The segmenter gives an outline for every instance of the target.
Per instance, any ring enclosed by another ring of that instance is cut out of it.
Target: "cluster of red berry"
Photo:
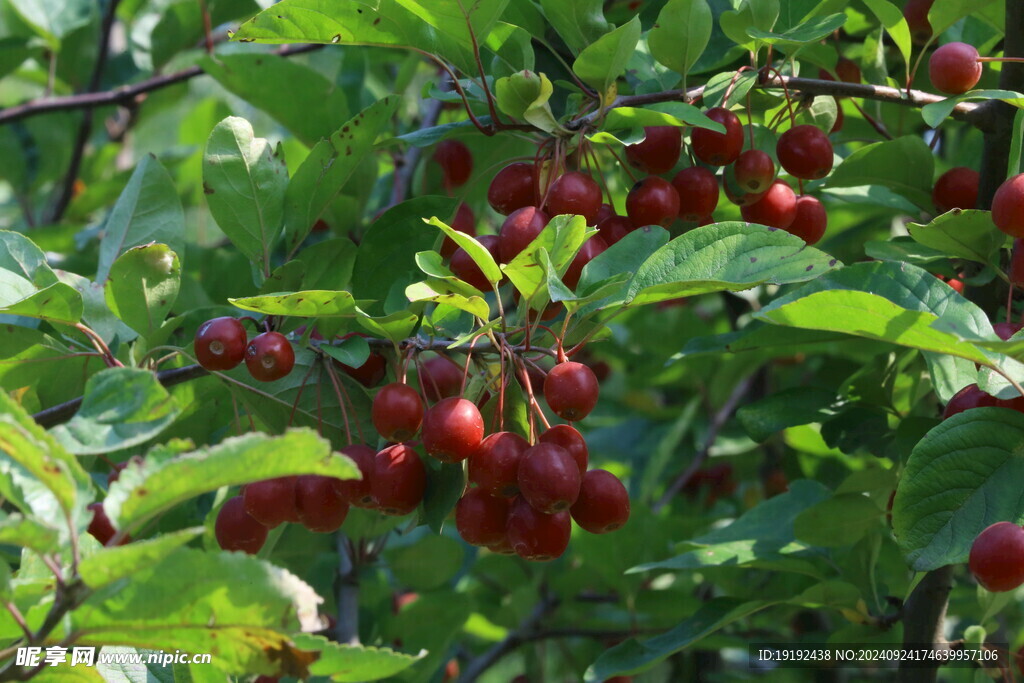
[[[285,336],[277,332],[266,331],[248,341],[246,331],[241,321],[231,317],[219,317],[205,322],[197,330],[194,341],[195,354],[200,366],[211,371],[226,371],[234,368],[244,360],[247,368],[254,379],[267,382],[278,380],[288,375],[294,366],[295,358],[294,351]]]

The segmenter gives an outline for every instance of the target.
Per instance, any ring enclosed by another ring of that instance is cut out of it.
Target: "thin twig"
[[[558,599],[547,593],[536,605],[530,615],[525,618],[516,629],[481,655],[470,661],[463,674],[458,678],[458,683],[470,683],[477,680],[484,672],[505,656],[523,644],[530,641],[531,637],[538,631],[538,626],[558,605]]]

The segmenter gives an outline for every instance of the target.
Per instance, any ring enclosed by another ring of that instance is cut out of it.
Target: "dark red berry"
[[[1001,322],[993,324],[993,330],[999,338],[1005,341],[1010,339],[1010,338],[1024,327],[1024,323]]]
[[[442,169],[444,182],[447,187],[457,187],[463,185],[469,178],[472,172],[473,164],[472,154],[466,145],[459,140],[449,139],[439,143],[434,151],[433,159],[438,162]]]
[[[592,235],[581,247],[570,264],[562,278],[563,283],[570,289],[575,290],[579,282],[583,268],[594,258],[606,250],[607,246],[600,235]]]
[[[569,543],[571,531],[571,517],[567,510],[548,515],[536,510],[520,496],[513,501],[508,519],[507,533],[509,542],[514,552],[522,558],[532,561],[551,561],[561,556],[565,551]]]
[[[246,512],[243,496],[235,496],[227,501],[221,508],[215,522],[215,536],[221,548],[230,551],[241,551],[253,555],[259,552],[267,539],[268,528],[255,519]]]
[[[745,192],[758,193],[767,191],[775,178],[775,164],[769,155],[759,149],[751,149],[743,152],[734,163],[733,171],[736,182]]]
[[[533,206],[528,206],[516,210],[507,217],[500,228],[499,235],[498,250],[501,263],[507,263],[520,253],[538,236],[549,221],[548,214]]]
[[[992,592],[1003,592],[1013,590],[1024,583],[1024,528],[1014,523],[1003,521],[989,526],[976,537],[972,545],[969,556],[969,569],[980,585]]]
[[[1011,399],[999,399],[983,391],[974,383],[963,388],[952,397],[945,407],[942,417],[946,419],[954,415],[974,408],[987,407],[1003,407],[1024,412],[1024,397],[1019,396]]]
[[[421,387],[425,397],[431,401],[435,402],[448,397],[457,396],[461,393],[464,373],[463,368],[446,356],[440,355],[429,358],[419,366]]]
[[[473,488],[467,490],[456,506],[455,511],[456,527],[461,537],[469,544],[479,546],[488,546],[501,543],[506,537],[506,528],[510,504],[507,498],[493,496],[483,489]]]
[[[792,176],[802,179],[817,179],[825,177],[831,171],[833,164],[833,148],[827,136],[817,127],[805,124],[792,127],[779,137],[776,147],[776,155],[783,168]]]
[[[356,507],[371,508],[375,505],[372,494],[371,481],[375,465],[376,451],[368,446],[361,444],[353,444],[340,449],[342,453],[350,458],[358,467],[362,476],[361,479],[334,479],[332,482],[336,492],[345,502]]]
[[[499,213],[507,216],[518,209],[528,206],[535,205],[538,200],[537,196],[537,178],[535,165],[525,163],[514,163],[505,167],[495,175],[488,189],[488,201],[492,208]]]
[[[544,209],[548,216],[553,216],[565,214],[582,215],[586,219],[587,225],[595,225],[597,217],[601,204],[601,190],[595,181],[589,176],[583,173],[575,171],[566,173],[560,176],[553,182],[548,190],[547,199]],[[505,251],[503,247],[502,252],[504,258]]]
[[[707,117],[723,125],[726,131],[724,134],[705,128],[696,127],[691,134],[691,146],[694,154],[703,162],[715,166],[724,166],[735,161],[741,153],[743,145],[743,129],[739,118],[729,110],[718,106],[705,112]]]
[[[596,220],[598,226],[604,221],[616,215],[614,208],[609,203],[602,203],[598,211]]]
[[[649,176],[635,183],[627,195],[626,204],[627,214],[631,222],[636,226],[659,225],[665,228],[672,223],[679,214],[679,196],[672,184],[658,176]]]
[[[295,503],[300,522],[309,530],[318,533],[331,533],[339,529],[347,516],[349,505],[336,490],[336,482],[341,481],[331,477],[316,475],[304,475],[298,477],[295,486]]]
[[[619,241],[636,228],[628,217],[613,215],[598,221],[597,227],[599,231],[599,235],[607,246],[611,246]]]
[[[797,203],[795,194],[788,184],[780,180],[776,180],[760,200],[754,203],[741,208],[741,213],[744,219],[749,222],[783,229],[788,228],[795,218],[797,210]]]
[[[967,167],[955,167],[942,174],[936,181],[932,193],[932,199],[938,213],[945,213],[953,209],[972,209],[976,208],[979,184],[979,173]]]
[[[862,79],[861,71],[856,62],[845,57],[840,57],[837,62],[835,70],[841,81],[851,83],[860,83]]]
[[[116,534],[116,530],[113,526],[102,505],[100,502],[95,502],[88,505],[86,508],[92,511],[92,518],[86,531],[95,538],[101,545],[107,545],[113,538]],[[131,540],[129,536],[125,535],[120,542],[119,545],[127,544]]]
[[[387,385],[380,390],[373,399],[371,414],[373,423],[379,434],[387,441],[400,442],[409,440],[418,432],[424,413],[423,403],[418,393],[411,386],[395,382]]]
[[[526,450],[519,467],[518,476],[519,491],[525,500],[533,507],[539,511],[549,514],[568,509],[576,500],[580,492],[581,478],[577,463],[567,451],[559,446],[549,443],[540,443]]]
[[[992,220],[1001,231],[1015,238],[1024,238],[1024,174],[1018,174],[1004,181],[997,190],[992,200],[991,211]]]
[[[682,135],[682,128],[675,126],[655,126],[644,128],[645,139],[639,143],[627,145],[625,149],[627,158],[632,165],[649,174],[659,174],[666,173],[672,169],[678,161],[680,156]]]
[[[572,517],[580,527],[589,532],[598,534],[613,531],[623,526],[628,520],[630,512],[630,503],[628,493],[621,481],[611,473],[601,469],[590,470],[584,475],[579,496],[577,500],[570,510]]]
[[[389,515],[405,515],[413,511],[422,501],[426,485],[426,471],[422,462],[414,449],[404,444],[395,444],[384,449],[376,454],[373,472],[370,479],[372,494],[377,508],[383,513]]]
[[[1020,238],[1015,238],[1013,244],[1009,268],[1007,273],[1009,280],[1012,284],[1017,286],[1024,285],[1024,241]]]
[[[459,462],[469,457],[478,448],[484,435],[484,426],[483,419],[477,406],[466,398],[450,397],[440,401],[426,411],[423,419],[422,434],[423,445],[428,454],[444,462]]]
[[[246,348],[245,359],[246,365],[252,377],[257,380],[267,382],[278,380],[288,375],[294,366],[295,356],[291,345],[285,336],[276,332],[265,332],[254,338]]]
[[[827,212],[819,200],[809,195],[802,195],[796,198],[796,215],[786,230],[804,240],[806,244],[811,245],[816,244],[824,234],[827,226]]]
[[[244,488],[243,498],[246,512],[252,517],[265,526],[271,529],[286,521],[298,521],[298,512],[296,506],[296,476],[287,476],[251,483]]]
[[[928,19],[928,14],[934,0],[908,0],[904,5],[903,10],[903,14],[910,30],[913,42],[919,45],[925,44],[932,37],[932,28]]]
[[[481,270],[466,251],[459,246],[451,256],[450,269],[455,276],[483,292],[491,291],[491,285]],[[495,235],[485,235],[477,238],[478,242],[487,249],[496,261],[500,261],[499,248],[499,238]]]
[[[589,367],[578,362],[568,361],[556,365],[547,375],[544,385],[544,395],[549,406],[556,415],[568,421],[577,421],[586,417],[596,405],[599,394],[599,388],[597,378]]]
[[[581,433],[570,425],[554,425],[539,436],[539,442],[557,445],[566,450],[577,463],[581,476],[587,471],[589,456],[587,445]]]
[[[973,89],[980,79],[982,72],[982,64],[978,60],[979,54],[976,48],[966,43],[960,42],[952,42],[941,46],[933,52],[929,60],[929,75],[932,83],[939,91],[952,95],[959,95]]]
[[[469,459],[468,474],[470,482],[474,483],[481,489],[495,496],[512,497],[518,493],[518,470],[523,455],[530,445],[522,436],[511,432],[496,432],[484,438]]]
[[[336,366],[365,387],[370,388],[377,386],[385,377],[387,369],[387,362],[385,356],[372,350],[365,362],[358,367],[353,367],[334,360]],[[362,333],[354,332],[340,336],[341,341],[356,335],[364,337],[369,336]]]
[[[699,166],[693,166],[680,171],[673,177],[672,184],[677,192],[679,199],[679,217],[685,221],[695,222],[706,216],[710,216],[717,206],[719,198],[719,187],[717,178],[711,171]]]
[[[219,317],[205,322],[198,329],[195,336],[194,347],[197,360],[204,369],[211,371],[222,371],[229,370],[240,364],[245,357],[247,337],[246,330],[240,321],[231,317]]]

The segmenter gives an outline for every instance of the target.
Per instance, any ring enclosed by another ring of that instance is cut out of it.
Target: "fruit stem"
[[[324,356],[323,363],[326,368],[341,410],[347,443],[351,445],[353,442],[349,421],[348,414],[344,399],[344,388],[338,378],[330,361]],[[360,430],[359,439],[364,442],[362,434]],[[357,424],[357,428],[361,429]]]
[[[1014,293],[1014,285],[1011,283],[1009,286],[1008,295],[1006,305],[1006,322],[1009,323],[1011,322],[1012,314],[1012,305]]]
[[[490,91],[487,81],[487,76],[481,61],[479,46],[469,15],[465,10],[460,3],[460,10],[462,10],[471,41],[475,63],[476,63],[481,79],[481,83],[486,99],[493,125],[501,127],[502,123],[499,118],[495,105],[494,98]]]
[[[770,66],[766,66],[762,68],[765,69],[776,76],[782,84],[782,88],[786,103],[788,113],[791,121],[791,125],[795,125],[795,115],[792,107],[792,103],[787,84],[782,75],[778,70]]]
[[[303,378],[299,388],[289,416],[288,427],[292,426],[302,393],[316,365],[315,363],[310,365],[309,369]]]
[[[625,171],[630,178],[634,185],[638,180],[631,170],[628,164],[625,164],[610,144],[606,146],[608,150],[613,156],[619,164],[621,168]]]
[[[867,122],[881,135],[887,139],[892,140],[894,139],[892,135],[882,123],[866,112],[860,104],[856,100],[851,98],[850,101]]]
[[[73,326],[88,337],[96,349],[102,356],[107,366],[111,368],[120,367],[125,367],[113,354],[102,338],[90,328],[84,324],[79,322]]]
[[[1017,62],[1019,63],[1024,62],[1024,57],[979,57],[975,60],[978,62]]]
[[[530,406],[539,418],[546,429],[550,429],[550,425],[534,394],[527,370],[524,362],[516,356],[515,360],[516,370],[520,377],[523,387],[525,388]],[[536,443],[535,427],[533,423],[533,418],[531,413],[531,444]]]

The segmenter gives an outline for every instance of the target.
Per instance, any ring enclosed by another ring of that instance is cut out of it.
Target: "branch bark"
[[[953,565],[947,566],[928,572],[911,594],[904,606],[904,647],[930,646],[937,649],[948,647],[943,630],[949,594],[952,588],[953,578]],[[899,683],[935,683],[941,662],[937,660],[927,666],[923,666],[921,662],[909,661],[900,662],[898,678]]]
[[[352,541],[342,532],[338,532],[336,537],[339,566],[336,583],[337,605],[338,616],[335,634],[336,639],[339,643],[355,645],[360,644],[359,631],[359,620],[358,616],[359,590],[358,567]]]
[[[471,683],[476,680],[488,669],[503,657],[531,639],[537,633],[539,624],[558,606],[558,600],[553,596],[545,594],[530,613],[515,630],[480,656],[470,661],[464,672],[458,679],[458,683]]]

